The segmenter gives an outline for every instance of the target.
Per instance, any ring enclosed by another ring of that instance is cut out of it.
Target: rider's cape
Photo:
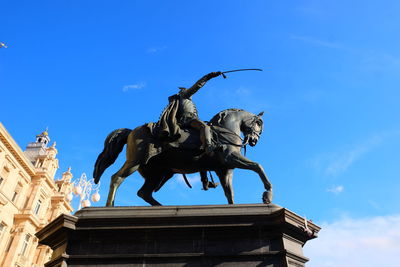
[[[180,127],[178,121],[177,115],[180,103],[180,99],[179,95],[174,95],[169,98],[169,103],[162,113],[156,127],[158,132],[158,137],[162,140],[172,142],[180,138],[181,134],[180,133]]]
[[[149,130],[154,138],[152,143],[150,142],[144,157],[143,162],[145,164],[153,157],[161,153],[165,147],[166,143],[170,146],[175,146],[174,141],[178,140],[181,136],[180,130],[181,131],[178,121],[177,115],[180,103],[180,99],[179,95],[174,95],[169,97],[169,103],[162,113],[157,123],[149,123],[145,125]]]

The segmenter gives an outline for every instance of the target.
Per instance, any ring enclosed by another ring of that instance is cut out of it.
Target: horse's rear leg
[[[126,161],[121,169],[113,175],[112,176],[110,184],[110,188],[107,201],[106,206],[114,206],[115,195],[117,190],[120,185],[125,179],[127,177],[137,170],[139,166],[138,162],[134,161]]]
[[[161,206],[161,204],[153,198],[152,194],[160,183],[160,179],[158,179],[153,177],[147,178],[149,177],[145,177],[145,182],[142,187],[141,187],[137,193],[138,196],[148,203],[153,206]]]
[[[111,179],[109,192],[107,201],[106,206],[114,206],[115,195],[118,188],[125,179],[127,177],[137,170],[140,166],[141,160],[143,159],[147,142],[146,143],[148,133],[146,129],[141,127],[132,131],[127,140],[126,157],[126,161],[120,170],[113,175]]]
[[[227,170],[222,170],[216,171],[217,174],[219,178],[224,191],[224,192],[229,204],[234,204],[234,194],[232,182],[233,174],[233,169],[225,169]]]

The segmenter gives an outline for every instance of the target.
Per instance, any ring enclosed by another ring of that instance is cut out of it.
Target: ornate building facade
[[[44,265],[51,255],[51,250],[44,246],[39,246],[35,233],[62,213],[70,213],[73,209],[66,197],[71,189],[72,174],[69,169],[63,173],[61,180],[54,181],[54,177],[58,167],[57,151],[55,142],[50,146],[50,139],[47,130],[36,136],[36,141],[29,144],[23,152],[0,122],[0,266],[38,267]]]

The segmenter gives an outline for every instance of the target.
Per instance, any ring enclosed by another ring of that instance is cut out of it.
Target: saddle
[[[164,140],[160,137],[158,129],[157,124],[153,123],[149,123],[145,125],[151,133],[152,141],[149,145],[145,162],[147,162],[150,158],[159,154],[169,149],[198,150],[200,151],[201,144],[199,131],[191,128],[180,128],[179,133],[174,140]],[[216,149],[220,148],[224,145],[242,146],[242,138],[235,133],[225,128],[219,126],[208,124],[210,126],[212,135],[211,141]]]

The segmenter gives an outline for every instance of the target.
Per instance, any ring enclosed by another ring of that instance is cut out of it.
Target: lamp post
[[[78,210],[79,210],[83,207],[90,207],[91,205],[90,199],[94,202],[98,202],[100,199],[100,195],[98,192],[100,187],[100,183],[96,185],[93,179],[88,179],[85,173],[83,173],[80,178],[76,180],[73,184],[72,192],[66,197],[72,200],[73,195],[72,194],[72,193],[80,197]],[[91,195],[92,191],[96,192]]]

